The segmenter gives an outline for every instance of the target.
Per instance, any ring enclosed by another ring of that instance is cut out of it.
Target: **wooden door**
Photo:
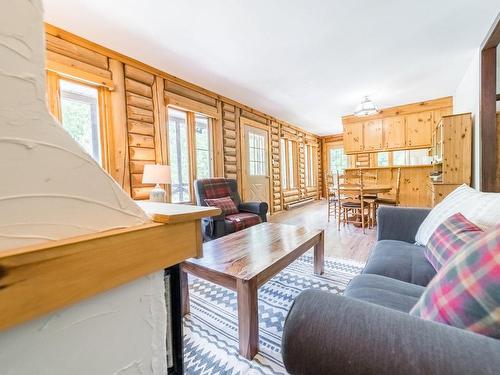
[[[395,117],[391,117],[383,119],[383,129],[385,148],[391,150],[389,149],[394,149],[405,148],[406,144],[405,124],[404,117],[400,116]]]
[[[363,122],[358,123],[344,124],[344,150],[346,154],[359,152],[363,151]]]
[[[242,174],[242,201],[260,201],[269,203],[270,189],[269,158],[269,131],[265,126],[246,119],[241,118],[241,126]]]
[[[382,120],[371,120],[363,123],[363,147],[364,151],[370,151],[381,150],[383,145]]]
[[[406,145],[411,148],[420,147],[431,147],[432,129],[432,123],[433,115],[431,111],[427,112],[422,112],[414,114],[408,115],[405,117],[406,123]]]

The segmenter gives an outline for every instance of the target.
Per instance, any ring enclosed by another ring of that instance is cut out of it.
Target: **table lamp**
[[[148,184],[152,183],[157,185],[150,191],[150,201],[159,202],[166,202],[166,191],[160,187],[160,184],[171,184],[171,173],[170,166],[166,165],[153,164],[149,164],[144,166],[144,171],[142,181],[143,184]]]

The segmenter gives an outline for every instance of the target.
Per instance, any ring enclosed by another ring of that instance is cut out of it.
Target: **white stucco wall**
[[[455,92],[453,96],[453,110],[455,114],[467,112],[472,112],[474,130],[473,135],[473,168],[472,183],[475,188],[480,188],[480,172],[481,168],[480,157],[481,147],[480,124],[479,111],[480,89],[480,51],[478,48],[474,53],[469,66]]]
[[[119,227],[126,227],[148,222],[146,215],[95,162],[71,138],[47,111],[45,98],[44,39],[41,0],[4,0],[0,5],[0,251],[11,248]],[[162,271],[100,295],[63,310],[0,333],[0,374],[5,375],[56,375],[60,374],[83,375],[131,374],[154,375],[166,373],[165,346],[166,317]]]

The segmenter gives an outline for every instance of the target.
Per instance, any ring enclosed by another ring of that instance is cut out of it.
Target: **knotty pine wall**
[[[99,84],[103,87],[101,96],[103,127],[102,138],[105,143],[104,167],[123,189],[129,193],[133,199],[147,199],[152,186],[142,184],[143,165],[154,163],[168,163],[167,118],[167,104],[212,116],[214,164],[214,175],[235,178],[241,187],[240,119],[244,117],[268,126],[271,134],[269,147],[271,156],[270,165],[271,178],[270,205],[272,214],[283,210],[287,205],[309,197],[317,199],[321,196],[322,172],[322,151],[320,138],[300,128],[240,103],[180,79],[169,74],[53,26],[46,25],[47,94],[49,109],[59,119],[57,76],[65,76]],[[281,186],[280,136],[297,141],[298,157],[298,185],[296,189],[284,192]],[[306,143],[315,146],[317,151],[316,187],[306,187],[304,156]]]

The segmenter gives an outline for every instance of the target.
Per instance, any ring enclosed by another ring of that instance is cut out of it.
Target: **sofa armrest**
[[[285,323],[282,341],[282,353],[285,366],[288,372],[293,375],[322,374],[404,374],[411,375],[456,374],[497,374],[500,367],[500,341],[445,325],[423,320],[398,311],[354,299],[316,290],[309,290],[302,293],[296,298]]]
[[[409,208],[385,206],[380,206],[377,210],[377,240],[398,240],[413,243],[415,242],[415,236],[421,224],[427,216],[431,209],[427,208]]]
[[[243,212],[247,212],[256,214],[260,216],[262,220],[262,221],[266,221],[266,215],[268,211],[268,204],[265,202],[243,202],[239,205],[238,209]]]

